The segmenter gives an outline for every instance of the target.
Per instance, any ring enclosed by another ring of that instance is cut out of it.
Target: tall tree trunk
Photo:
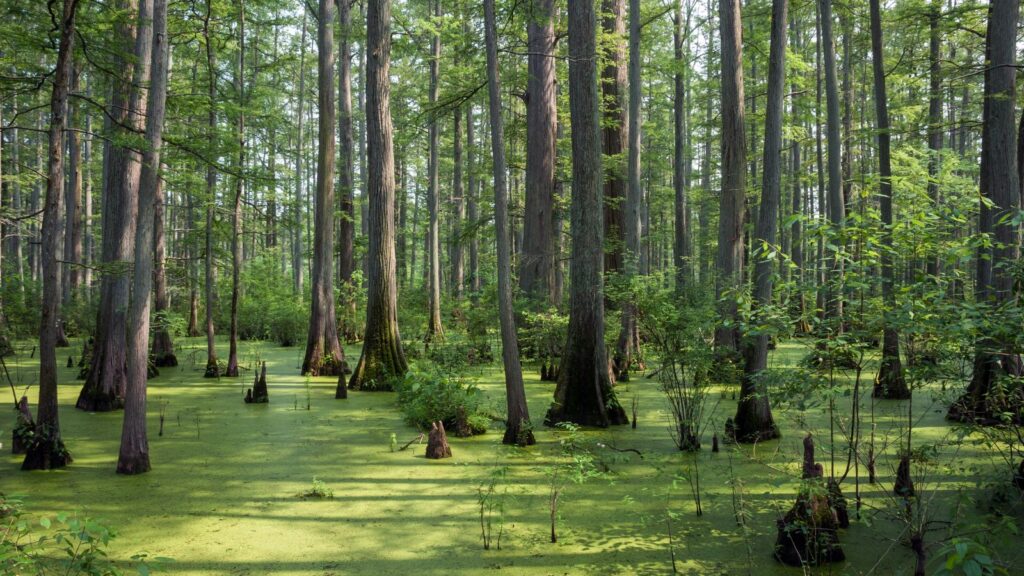
[[[451,284],[452,295],[457,299],[461,299],[464,291],[463,229],[465,217],[465,208],[463,184],[461,123],[462,115],[461,108],[454,108],[453,113],[453,185],[452,189],[453,229],[454,233],[450,242]]]
[[[806,306],[803,282],[804,257],[802,227],[804,213],[802,209],[803,192],[802,181],[803,176],[801,158],[802,145],[799,139],[795,138],[791,141],[792,181],[792,219],[790,241],[790,257],[792,264],[792,272],[796,288],[796,297],[799,317],[798,328],[800,332],[806,332],[809,326],[805,319]],[[802,121],[801,110],[797,94],[800,85],[794,77],[791,87],[791,103],[793,126],[799,126]],[[795,18],[791,21],[792,41],[792,50],[796,53],[800,53],[801,45],[799,18]]]
[[[630,0],[629,25],[629,49],[628,72],[629,100],[627,122],[628,152],[627,165],[627,195],[622,217],[622,230],[624,242],[623,261],[623,271],[626,282],[630,282],[633,277],[641,273],[641,219],[643,196],[640,180],[641,134],[641,122],[640,118],[641,98],[640,42],[641,24],[640,0]],[[616,377],[623,380],[627,379],[634,355],[639,355],[639,335],[635,307],[628,297],[621,305],[621,324],[614,357]]]
[[[877,137],[880,184],[879,198],[883,233],[883,247],[881,254],[883,304],[886,310],[895,309],[895,276],[893,264],[893,198],[889,122],[882,35],[881,13],[879,0],[870,0],[870,16],[875,109],[878,133]],[[882,356],[873,392],[874,397],[890,399],[905,399],[910,397],[911,392],[904,378],[900,359],[899,334],[896,328],[886,322],[883,333]]]
[[[367,15],[366,113],[368,173],[368,260],[367,313],[362,354],[348,386],[356,390],[391,390],[393,379],[402,377],[408,368],[399,333],[397,317],[397,288],[395,247],[394,198],[395,193],[394,174],[393,134],[390,106],[391,0],[381,0],[369,3]],[[344,381],[339,379],[339,388],[344,386]]]
[[[569,421],[582,425],[607,426],[627,423],[628,419],[613,390],[604,340],[604,309],[602,167],[599,101],[596,64],[596,21],[592,0],[569,0],[568,7],[570,113],[572,127],[572,247],[571,288],[568,338],[563,353],[554,399],[545,419],[547,426]]]
[[[472,234],[469,239],[469,289],[474,298],[478,296],[481,286],[479,268],[479,237],[477,231],[479,217],[478,200],[477,196],[478,192],[476,168],[476,152],[474,140],[474,120],[472,103],[466,106],[466,138],[468,183],[467,190],[467,207],[468,213],[467,217],[473,230]]]
[[[722,190],[720,195],[716,287],[716,295],[719,300],[720,325],[715,330],[715,346],[724,353],[739,352],[739,334],[737,327],[737,301],[728,291],[738,285],[742,276],[744,241],[743,237],[745,210],[746,168],[746,148],[742,48],[742,32],[741,5],[739,0],[719,0],[721,47],[721,84],[722,120],[721,153]]]
[[[141,167],[141,156],[133,150],[107,141],[104,155],[106,179],[104,183],[102,249],[103,272],[96,332],[93,345],[91,362],[76,407],[88,411],[109,411],[123,407],[127,365],[126,350],[127,304],[130,296],[129,264],[133,256],[138,204],[138,190]],[[149,83],[152,36],[150,24],[153,0],[129,1],[123,6],[133,14],[128,20],[136,20],[136,26],[121,24],[117,35],[133,47],[134,59],[126,58],[119,68],[125,74],[116,80],[112,90],[112,118],[108,118],[110,129],[126,138],[131,131],[143,132],[147,104],[143,87]]]
[[[826,133],[828,180],[827,197],[828,215],[834,234],[841,232],[845,216],[845,204],[842,190],[840,116],[833,33],[832,0],[819,0],[821,15],[821,41],[823,53],[826,106]],[[826,318],[834,322],[833,331],[842,332],[843,302],[843,264],[838,240],[831,240],[825,267],[830,270],[826,292]]]
[[[50,125],[48,135],[48,167],[44,214],[42,251],[43,287],[39,344],[40,355],[38,409],[32,439],[28,444],[22,470],[32,470],[62,468],[72,460],[61,439],[58,411],[58,398],[56,349],[61,305],[58,254],[61,247],[60,220],[62,209],[64,134],[78,0],[64,0],[59,25],[60,36],[56,69],[53,76],[50,104]]]
[[[686,9],[685,19],[681,0],[675,0],[674,55],[676,66],[674,77],[673,109],[674,113],[674,146],[673,169],[674,211],[675,219],[673,252],[674,256],[676,291],[682,293],[689,285],[692,274],[690,269],[691,263],[690,220],[688,198],[690,156],[688,128],[689,120],[689,110],[687,96],[687,78],[684,73],[689,62],[691,8]]]
[[[781,197],[783,107],[785,86],[785,66],[788,0],[773,0],[772,5],[770,47],[763,158],[763,173],[761,199],[752,248],[754,269],[753,309],[756,321],[758,312],[771,305],[773,284],[774,262],[770,255],[776,248],[777,228]],[[742,442],[755,442],[779,437],[779,430],[774,421],[766,388],[758,380],[761,372],[767,368],[769,335],[764,333],[744,336],[745,366],[735,420],[735,438]]]
[[[318,41],[319,124],[314,236],[314,249],[310,321],[302,373],[317,376],[322,375],[343,376],[346,369],[343,352],[339,345],[333,286],[334,269],[333,264],[334,218],[335,130],[334,81],[334,45],[333,32],[335,11],[334,0],[319,0]]]
[[[215,218],[217,169],[212,163],[207,165],[206,181],[205,256],[204,260],[205,272],[204,298],[205,304],[205,327],[207,343],[207,362],[204,376],[208,378],[217,378],[221,375],[217,358],[213,314],[215,302],[214,248],[213,229]],[[207,64],[208,80],[208,136],[213,142],[217,132],[217,120],[216,105],[217,83],[215,55],[210,28],[213,0],[207,0],[206,12],[203,23],[203,33]]]
[[[928,169],[928,194],[935,206],[936,211],[940,210],[942,201],[938,184],[941,152],[943,145],[943,108],[940,23],[941,19],[941,3],[934,0],[929,9],[929,88],[928,141],[929,154]],[[927,263],[927,275],[934,279],[938,279],[940,272],[939,254],[932,254]]]
[[[233,233],[231,242],[232,252],[232,288],[230,308],[229,347],[229,354],[225,373],[226,377],[237,377],[239,373],[238,358],[238,307],[241,295],[241,269],[243,265],[243,219],[242,202],[245,192],[246,143],[245,138],[245,108],[246,104],[245,91],[245,11],[244,0],[237,0],[239,45],[236,77],[235,75],[236,88],[239,100],[239,108],[236,113],[236,139],[238,150],[236,169],[233,215]]]
[[[439,97],[439,67],[441,52],[440,30],[433,33],[430,67],[429,102],[431,110],[428,128],[429,136],[428,185],[427,201],[429,217],[429,224],[427,241],[428,275],[428,324],[425,339],[427,345],[444,339],[444,331],[441,318],[440,304],[441,296],[441,274],[439,224],[440,209],[439,172],[439,137],[437,104]],[[441,11],[440,0],[433,0],[432,10],[436,26],[440,26]]]
[[[505,157],[500,95],[501,86],[498,71],[494,0],[484,0],[489,106],[493,165],[499,309],[502,345],[502,355],[504,370],[508,411],[503,443],[523,446],[535,443],[527,405],[520,362],[513,305],[511,255]]]
[[[602,152],[609,161],[604,163],[604,224],[605,248],[604,267],[606,272],[618,272],[623,266],[623,240],[622,233],[623,219],[622,206],[626,199],[627,184],[622,169],[621,157],[626,148],[626,136],[628,129],[627,109],[623,100],[627,89],[626,52],[624,46],[625,34],[625,0],[602,0],[601,7],[602,17],[602,34],[611,45],[601,73],[601,93],[603,105],[602,134]]]
[[[1017,128],[1014,111],[1016,64],[1015,36],[1019,13],[1019,3],[1011,0],[996,0],[990,5],[987,37],[985,87],[982,136],[981,193],[991,206],[983,202],[979,222],[979,233],[993,235],[990,257],[979,258],[977,296],[979,300],[997,308],[1012,302],[1014,298],[1014,268],[1019,258],[1018,230],[1013,216],[1020,207],[1020,176],[1017,171]],[[990,424],[1000,424],[1002,413],[1011,412],[1019,424],[1021,402],[998,388],[1001,375],[1006,374],[1017,377],[1021,375],[1020,359],[1006,337],[986,334],[977,339],[972,379],[966,391],[949,409],[948,418]]]
[[[156,325],[153,331],[152,353],[155,366],[162,367],[172,367],[178,365],[173,342],[166,316],[170,309],[166,271],[166,240],[164,218],[164,193],[161,179],[156,178],[155,193],[153,212],[154,217],[153,228],[154,260],[151,264],[154,270],[152,284],[155,291],[154,298],[154,307],[156,318]],[[150,101],[154,101],[151,94]]]
[[[292,256],[293,294],[301,294],[303,290],[304,278],[304,257],[302,222],[302,207],[304,203],[303,185],[304,181],[303,171],[304,137],[305,67],[307,19],[306,11],[303,9],[303,19],[300,46],[299,74],[298,91],[296,95],[297,103],[297,117],[296,122],[297,128],[295,162],[295,194],[292,210],[293,229]]]
[[[523,294],[547,305],[557,304],[554,289],[555,282],[554,235],[553,231],[555,202],[557,111],[555,57],[555,0],[533,0],[527,28],[528,56],[528,71],[526,101],[526,141],[525,207],[523,227],[523,245],[520,260],[519,285]]]
[[[338,62],[338,96],[340,111],[338,116],[339,138],[339,148],[341,163],[338,179],[338,190],[341,214],[339,224],[340,247],[339,254],[339,280],[343,288],[343,301],[348,310],[340,330],[346,340],[355,341],[359,329],[355,324],[356,302],[354,296],[357,287],[353,285],[353,276],[355,269],[354,253],[355,235],[354,184],[354,150],[351,89],[352,80],[351,69],[351,48],[353,33],[351,14],[351,3],[346,0],[335,0],[338,10],[341,35]]]
[[[118,474],[140,474],[151,470],[146,429],[146,386],[148,363],[151,291],[153,283],[155,216],[157,202],[161,201],[159,190],[159,175],[161,163],[162,132],[165,113],[168,73],[167,0],[154,0],[153,13],[152,79],[149,88],[149,101],[145,132],[147,144],[144,154],[139,193],[139,209],[132,289],[133,293],[129,308],[128,363],[125,408],[117,470]]]
[[[68,304],[76,292],[80,283],[79,278],[83,246],[83,230],[81,220],[81,206],[83,181],[82,174],[81,134],[76,128],[79,106],[75,103],[68,103],[67,121],[70,130],[67,136],[68,160],[68,171],[65,192],[65,214],[63,268],[62,283],[63,303]],[[75,93],[79,91],[79,81],[80,73],[79,66],[73,62],[69,83],[70,92]]]

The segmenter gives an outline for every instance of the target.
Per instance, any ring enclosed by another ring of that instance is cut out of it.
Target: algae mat
[[[426,461],[422,445],[392,452],[392,433],[401,445],[418,433],[402,421],[392,394],[351,392],[347,400],[334,400],[335,379],[298,376],[299,349],[243,343],[242,365],[250,368],[258,357],[267,361],[271,404],[246,406],[241,400],[253,374],[245,369],[239,379],[203,380],[204,345],[196,339],[179,342],[180,367],[165,370],[149,384],[149,433],[153,472],[133,478],[114,475],[121,420],[121,413],[93,414],[75,410],[77,369],[61,368],[60,400],[63,435],[76,461],[64,471],[20,473],[20,457],[0,456],[0,491],[23,496],[30,516],[74,512],[103,519],[120,533],[109,549],[114,558],[126,559],[139,552],[175,559],[163,572],[182,575],[517,574],[670,574],[672,550],[680,574],[797,574],[799,570],[781,568],[771,559],[776,518],[791,505],[797,488],[800,443],[805,429],[828,434],[823,406],[775,414],[785,434],[780,441],[710,453],[710,432],[698,459],[704,515],[696,516],[690,484],[695,460],[676,451],[668,433],[669,415],[656,381],[638,378],[617,388],[626,408],[637,397],[640,426],[582,432],[604,475],[563,489],[558,544],[549,543],[549,475],[552,465],[563,461],[559,442],[566,432],[537,427],[537,446],[522,450],[502,447],[498,430],[470,439],[450,439],[455,457],[441,462]],[[912,556],[899,540],[904,526],[888,514],[893,463],[889,456],[879,463],[880,484],[863,486],[865,519],[841,534],[848,562],[815,571],[837,574],[895,574],[912,572]],[[934,509],[954,508],[959,497],[976,484],[967,462],[988,465],[977,448],[962,445],[937,474]],[[501,468],[508,472],[498,491],[506,494],[501,550],[482,550],[478,487]],[[526,369],[527,389],[533,422],[541,422],[553,385],[539,382],[536,369]],[[949,432],[939,409],[919,401],[917,438],[939,438]],[[471,373],[499,411],[503,386],[499,365]],[[14,380],[23,386],[34,381],[37,368],[26,350],[7,360]],[[735,410],[728,388],[713,398],[717,423]],[[992,544],[1001,559],[1021,567],[1019,547],[1000,540]],[[892,425],[903,404],[889,403],[877,406],[881,426]],[[315,477],[334,493],[334,499],[304,499]],[[772,362],[793,361],[803,353],[800,345],[786,344]],[[0,421],[6,447],[15,414],[3,410]],[[819,459],[829,468],[825,444],[819,439]],[[736,523],[737,497],[746,525]],[[157,436],[161,411],[165,419],[163,436]],[[358,358],[358,348],[346,349],[350,359]],[[843,487],[852,496],[852,476]]]

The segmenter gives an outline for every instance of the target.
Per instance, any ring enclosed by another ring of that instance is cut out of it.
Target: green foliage
[[[476,385],[460,377],[442,373],[436,369],[423,370],[411,369],[405,376],[395,384],[398,404],[406,420],[410,424],[424,430],[429,429],[432,422],[442,421],[447,430],[461,436],[465,436],[485,433],[491,419],[483,412],[483,397]]]
[[[519,327],[520,339],[520,352],[525,356],[543,360],[559,356],[567,338],[568,328],[568,315],[559,313],[557,309],[551,308],[539,312],[523,311],[524,324]]]
[[[242,283],[245,297],[240,299],[238,311],[238,328],[240,338],[248,340],[271,339],[283,346],[292,346],[302,342],[308,325],[309,309],[303,298],[294,296],[289,278],[279,273],[280,255],[276,250],[269,250],[248,262],[242,273]],[[228,326],[230,297],[220,298],[220,325]],[[230,277],[220,284],[221,294],[230,295]]]
[[[334,499],[334,491],[323,482],[316,477],[314,477],[312,481],[312,485],[310,489],[302,494],[302,498],[330,499]]]
[[[482,542],[484,550],[490,550],[493,544],[496,549],[501,550],[501,539],[504,532],[504,528],[506,505],[509,495],[508,480],[508,467],[504,466],[492,470],[486,479],[478,486],[477,491]]]
[[[954,538],[937,551],[937,557],[943,560],[942,566],[934,572],[934,576],[992,576],[1010,573],[995,562],[986,547],[968,538]]]

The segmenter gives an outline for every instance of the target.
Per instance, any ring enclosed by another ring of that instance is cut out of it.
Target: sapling
[[[500,467],[492,471],[484,482],[479,485],[477,490],[478,494],[479,516],[482,542],[484,550],[490,550],[493,545],[499,551],[504,528],[504,520],[505,506],[508,495],[507,475],[508,467]],[[497,535],[493,534],[495,521],[497,525]]]
[[[565,487],[570,483],[580,485],[591,479],[602,476],[603,472],[596,467],[594,455],[581,444],[582,436],[579,432],[579,427],[569,422],[562,422],[557,425],[567,433],[559,442],[561,458],[557,458],[548,468],[549,486],[550,538],[551,543],[557,543],[557,521],[559,517],[559,505]]]

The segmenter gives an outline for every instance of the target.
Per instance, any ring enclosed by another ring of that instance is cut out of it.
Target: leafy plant
[[[313,478],[311,489],[302,494],[302,498],[333,499],[334,497],[334,493],[332,489],[316,477]]]
[[[482,410],[482,396],[475,384],[466,381],[460,377],[441,373],[436,370],[410,370],[403,379],[397,382],[395,386],[399,406],[408,423],[421,429],[429,429],[432,422],[442,421],[447,429],[459,436],[465,436],[485,433],[491,419]]]

